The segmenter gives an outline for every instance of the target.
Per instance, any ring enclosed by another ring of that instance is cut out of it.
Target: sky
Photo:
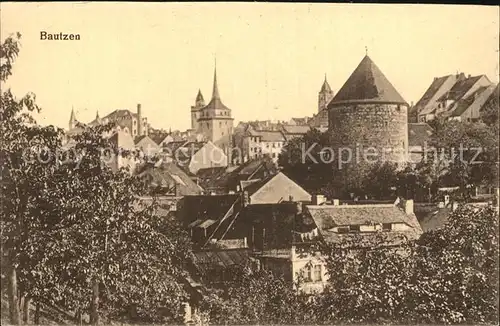
[[[185,130],[190,127],[190,109],[200,88],[207,103],[211,96],[215,57],[220,95],[223,103],[231,109],[236,124],[240,121],[272,119],[288,120],[292,117],[310,116],[317,111],[317,99],[325,74],[334,92],[338,91],[362,59],[366,52],[408,103],[417,102],[435,77],[462,72],[473,75],[485,74],[492,82],[499,82],[499,7],[489,6],[290,3],[100,3],[92,2],[58,3],[4,3],[0,5],[0,34],[2,42],[10,33],[21,32],[21,52],[14,66],[13,74],[2,88],[9,87],[18,98],[29,92],[34,92],[43,111],[36,117],[39,123],[67,128],[72,106],[81,122],[91,122],[98,109],[101,117],[117,109],[135,110],[137,103],[141,103],[143,113],[154,128]],[[80,34],[80,41],[40,41],[40,31]]]

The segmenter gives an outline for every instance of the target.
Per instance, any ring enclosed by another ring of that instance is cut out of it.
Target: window
[[[350,226],[349,227],[349,231],[352,232],[360,232],[360,226],[358,225],[352,225]]]
[[[382,230],[385,231],[391,231],[392,229],[392,224],[390,223],[384,223],[382,226]]]
[[[340,233],[348,233],[349,231],[349,227],[338,227],[337,232]]]
[[[311,266],[307,266],[302,269],[302,276],[305,282],[310,282],[312,279],[312,271]]]
[[[320,281],[322,280],[322,276],[321,265],[316,265],[314,266],[313,275],[313,281]]]

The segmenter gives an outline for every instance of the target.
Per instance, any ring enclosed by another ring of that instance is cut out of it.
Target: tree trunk
[[[99,282],[95,280],[92,286],[92,297],[91,304],[90,323],[96,326],[99,322],[99,310],[98,312],[99,306]]]
[[[20,325],[20,315],[18,298],[17,279],[17,275],[16,270],[14,266],[10,265],[8,273],[8,297],[10,316],[10,320],[11,324],[16,325]]]
[[[34,324],[39,325],[40,323],[40,304],[37,300],[36,305],[36,306],[34,318]]]
[[[82,325],[82,311],[79,309],[78,309],[75,314],[75,319],[78,325]]]
[[[24,297],[23,308],[23,323],[25,324],[29,324],[30,322],[30,310],[29,312],[30,307],[31,299],[28,294]]]

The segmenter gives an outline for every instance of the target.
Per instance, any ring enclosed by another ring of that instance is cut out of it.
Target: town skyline
[[[2,4],[2,40],[12,33],[21,32],[23,47],[14,70],[14,75],[7,85],[18,98],[29,92],[34,92],[43,111],[36,119],[41,123],[67,128],[70,113],[73,106],[79,121],[88,122],[94,120],[97,109],[102,117],[117,109],[135,110],[136,103],[140,103],[153,128],[186,130],[190,125],[190,111],[199,88],[207,101],[211,97],[215,57],[221,99],[232,111],[235,122],[266,119],[287,120],[293,117],[311,116],[317,112],[317,96],[325,76],[336,94],[367,52],[408,103],[417,102],[435,77],[462,72],[468,75],[486,75],[493,83],[498,83],[498,7],[381,5],[296,4],[168,4],[146,3],[139,6],[129,3],[118,5],[124,10],[117,13],[116,5],[89,3],[27,5],[20,3]],[[77,41],[40,41],[40,31],[78,33],[82,37]],[[438,20],[444,14],[455,14],[456,20]],[[216,23],[209,17],[217,17],[217,12],[225,19]],[[438,27],[442,34],[435,34]],[[377,21],[385,21],[382,27]]]

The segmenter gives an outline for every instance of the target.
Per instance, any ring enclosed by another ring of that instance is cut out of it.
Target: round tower
[[[336,156],[340,156],[343,162],[359,163],[364,162],[370,163],[391,162],[401,165],[407,161],[408,141],[408,127],[407,123],[408,105],[367,54],[340,90],[328,105],[329,113],[329,129],[332,147]]]

